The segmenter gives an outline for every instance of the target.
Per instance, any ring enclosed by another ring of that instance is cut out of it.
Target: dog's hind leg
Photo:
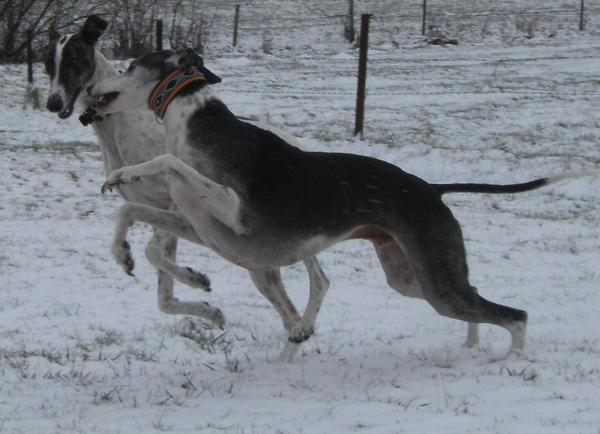
[[[413,216],[414,222],[411,226],[410,234],[405,231],[406,227],[399,227],[397,232],[391,235],[405,248],[413,270],[421,285],[424,297],[439,314],[472,323],[490,323],[507,329],[511,334],[511,351],[519,351],[524,348],[527,317],[527,312],[491,302],[480,296],[475,288],[469,284],[464,242],[460,227],[450,211],[442,202],[433,201],[426,213],[421,213],[417,216]]]
[[[154,158],[149,161],[135,165],[122,167],[111,172],[102,187],[101,191],[111,190],[115,186],[137,182],[144,176],[160,174],[175,176],[178,180],[187,185],[199,198],[213,216],[231,229],[238,235],[246,233],[247,229],[242,222],[241,212],[242,206],[242,200],[233,189],[215,182],[201,174],[180,159],[170,154],[165,154]]]
[[[403,295],[416,298],[424,299],[423,290],[402,248],[395,240],[390,237],[384,238],[382,237],[373,242],[379,261],[384,271],[388,285]],[[479,327],[477,323],[469,323],[466,341],[463,345],[470,348],[479,344],[479,335],[478,331]]]
[[[194,288],[198,288],[208,292],[211,291],[210,285],[210,281],[206,275],[195,270],[189,267],[183,267],[179,265],[165,254],[164,248],[162,246],[162,238],[172,236],[160,231],[155,231],[154,235],[146,247],[145,251],[146,257],[151,264],[159,270],[167,273],[177,280]]]
[[[322,303],[330,284],[329,280],[324,273],[316,257],[313,256],[303,260],[309,275],[310,290],[309,299],[301,320],[296,323],[291,329],[289,339],[291,342],[298,343],[305,341],[314,333],[316,319]]]
[[[135,221],[145,222],[153,226],[155,230],[155,235],[151,241],[151,248],[150,261],[157,260],[161,266],[168,262],[181,270],[186,269],[175,265],[177,237],[184,238],[196,243],[203,244],[187,221],[178,212],[162,210],[135,203],[124,203],[119,212],[116,232],[112,250],[117,260],[130,275],[134,265],[130,250],[130,246],[126,240],[129,227]],[[169,273],[172,269],[158,267],[159,271],[158,297],[160,310],[166,313],[191,315],[207,319],[222,327],[224,323],[224,318],[221,311],[205,302],[182,302],[173,296],[173,276]],[[207,284],[205,289],[210,288]]]
[[[183,302],[175,298],[173,288],[174,284],[173,277],[163,271],[159,270],[158,275],[158,304],[161,311],[168,314],[179,314],[190,315],[201,318],[207,319],[219,327],[223,328],[225,321],[224,316],[220,309],[216,308],[205,302]],[[176,261],[177,238],[164,233],[160,240],[160,244],[163,250],[163,254],[172,261]]]
[[[263,269],[248,270],[251,278],[257,288],[261,293],[275,308],[281,317],[286,330],[290,331],[293,327],[301,318],[292,302],[287,295],[281,277],[280,268],[261,268]]]
[[[467,332],[467,336],[463,345],[464,347],[468,348],[472,348],[478,345],[480,341],[479,334],[479,323],[469,322]],[[472,286],[472,290],[476,292],[478,291],[476,287]]]

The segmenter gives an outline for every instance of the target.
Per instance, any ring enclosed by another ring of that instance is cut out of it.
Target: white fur
[[[118,170],[110,174],[107,185],[132,182],[136,177],[154,174],[171,174],[171,195],[180,206],[180,210],[194,228],[202,243],[219,252],[220,240],[210,237],[210,228],[215,219],[230,227],[237,235],[247,231],[241,220],[242,203],[238,195],[231,189],[213,182],[171,155],[164,155],[146,163]],[[315,257],[306,259],[305,264],[309,274],[312,301],[308,303],[306,319],[292,330],[292,326],[300,321],[298,313],[286,294],[277,268],[253,270],[251,276],[260,292],[271,302],[280,314],[287,330],[291,330],[291,337],[307,337],[312,333],[317,314],[329,284]],[[192,95],[177,98],[167,110],[164,121],[167,139],[166,145],[168,153],[178,155],[178,149],[186,140],[187,122],[194,111],[214,97],[212,89],[208,86]],[[146,99],[151,90],[150,86],[136,82],[135,76],[146,72],[134,71],[96,84],[90,94],[99,95],[116,91],[121,92],[121,96],[102,109],[109,112],[135,109],[146,105]],[[159,216],[156,212],[136,208],[136,219],[147,222],[163,230],[173,230],[184,225],[176,222],[180,215],[172,214]],[[121,249],[126,238],[127,229],[132,221],[134,211],[131,205],[125,205],[126,210],[121,214],[113,249]],[[262,123],[253,123],[259,127],[273,132],[289,142],[297,143],[296,139]],[[158,263],[153,253],[149,259],[162,270],[169,271],[172,264]],[[229,258],[232,262],[239,263],[233,258]],[[181,280],[175,273],[170,273]],[[180,232],[178,236],[186,236]]]
[[[239,235],[248,232],[241,221],[241,208],[242,202],[239,196],[230,188],[219,184],[200,174],[194,169],[173,155],[169,154],[164,154],[144,163],[117,169],[110,173],[105,184],[109,188],[115,185],[132,183],[136,179],[150,175],[161,174],[169,174],[175,177],[193,191],[195,198],[200,197],[208,212]]]
[[[69,34],[60,38],[56,45],[54,60],[54,76],[51,82],[50,89],[50,94],[59,94],[64,107],[68,104],[68,102],[65,89],[59,81],[60,75],[60,65],[62,58],[64,48],[70,39],[74,34]]]
[[[600,170],[591,170],[589,171],[585,171],[569,173],[554,176],[547,178],[547,185],[553,184],[567,179],[575,179],[585,177],[591,177],[600,175]]]

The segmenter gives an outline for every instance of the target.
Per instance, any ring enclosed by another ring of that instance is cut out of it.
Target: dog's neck
[[[168,109],[165,114],[163,120],[168,140],[174,139],[178,137],[178,133],[184,133],[190,118],[195,112],[205,107],[206,103],[211,100],[217,98],[214,92],[210,85],[205,85],[195,92],[186,94],[182,93],[178,94],[171,102]]]
[[[84,109],[85,110],[96,102],[96,98],[88,96],[85,88],[90,85],[94,85],[102,80],[116,76],[117,72],[106,58],[97,50],[95,50],[95,62],[96,66],[93,74],[90,80],[84,85],[79,97],[79,102]]]
[[[150,108],[155,114],[157,118],[163,119],[171,103],[175,98],[193,94],[202,89],[208,85],[206,78],[197,67],[193,66],[185,69],[180,68],[173,71],[165,77],[155,86],[148,99],[148,104]]]

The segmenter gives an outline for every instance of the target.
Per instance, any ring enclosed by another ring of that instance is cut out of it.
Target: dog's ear
[[[48,29],[48,36],[50,43],[59,39],[61,35],[60,34],[57,30],[56,27],[56,20],[53,20]]]
[[[200,68],[201,72],[203,73],[209,84],[214,84],[219,83],[223,80],[222,79],[207,68],[203,66],[201,67]]]
[[[195,51],[190,48],[186,48],[186,49],[178,51],[180,57],[178,62],[180,67],[186,68],[194,66],[200,69],[201,72],[203,73],[209,84],[214,84],[219,83],[223,80],[203,65],[203,59]]]
[[[97,15],[92,15],[87,18],[80,32],[81,37],[86,43],[93,44],[97,42],[99,38],[106,29],[109,24]]]
[[[196,66],[202,68],[203,64],[203,60],[192,48],[187,48],[178,51],[177,54],[179,55],[178,66],[182,68],[187,68],[192,66]]]

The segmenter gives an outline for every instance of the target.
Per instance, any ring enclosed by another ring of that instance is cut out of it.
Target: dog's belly
[[[228,227],[213,217],[195,193],[180,181],[173,179],[171,186],[171,193],[173,201],[179,210],[193,227],[196,233],[205,245],[227,260],[233,263],[248,269],[256,269],[268,267],[278,267],[292,264],[302,260],[307,257],[315,255],[320,251],[340,241],[340,237],[324,235],[288,233],[282,228],[275,230],[267,225],[257,225],[250,228],[250,232],[245,235],[237,235]]]

